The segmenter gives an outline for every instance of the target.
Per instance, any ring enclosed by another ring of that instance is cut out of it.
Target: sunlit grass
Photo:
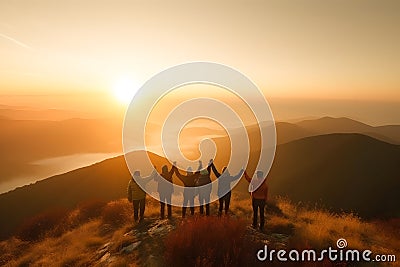
[[[110,252],[117,254],[111,264],[115,266],[135,266],[138,262],[140,255],[136,253],[128,255],[122,255],[118,253],[123,246],[132,242],[132,237],[124,235],[134,228],[132,204],[125,199],[103,204],[94,202],[82,205],[75,210],[70,212],[62,223],[63,227],[53,226],[60,231],[55,235],[53,229],[44,232],[40,240],[24,241],[14,237],[0,243],[0,265],[15,266],[29,265],[34,266],[65,266],[92,265],[99,262],[95,257],[97,250],[107,243],[111,241]],[[386,221],[365,221],[354,214],[348,213],[333,213],[317,207],[310,207],[293,203],[287,199],[279,198],[268,203],[265,228],[267,236],[278,233],[287,236],[287,248],[305,248],[324,249],[330,246],[335,248],[337,239],[343,238],[347,240],[349,248],[362,250],[369,249],[374,253],[399,255],[400,241],[398,237],[399,229],[398,220]],[[203,221],[189,216],[187,220],[180,222],[181,208],[173,207],[173,216],[177,221],[178,230],[185,225],[187,231],[203,230],[215,233],[215,227],[220,227],[220,233],[230,229],[235,229],[235,222],[241,222],[236,226],[250,225],[252,216],[251,201],[247,194],[241,195],[234,192],[232,199],[230,220],[220,219],[212,215],[213,225],[207,228]],[[160,216],[160,209],[159,202],[147,197],[145,217],[156,219]],[[211,204],[211,213],[216,215],[218,206],[216,202]],[[181,239],[196,244],[196,240],[187,240],[185,235]],[[171,242],[176,245],[183,245],[178,242]]]

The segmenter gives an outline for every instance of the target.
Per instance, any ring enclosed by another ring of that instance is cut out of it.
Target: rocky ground
[[[180,218],[167,219],[147,218],[142,222],[130,227],[127,232],[123,234],[123,241],[119,240],[118,245],[111,240],[98,248],[93,259],[93,263],[98,266],[109,266],[118,262],[122,258],[131,258],[137,266],[146,266],[153,267],[164,266],[164,253],[165,249],[164,238],[173,230],[175,229],[184,221]],[[286,248],[290,235],[288,234],[273,232],[269,229],[263,232],[250,226],[246,226],[246,238],[257,243],[262,243],[275,248]]]

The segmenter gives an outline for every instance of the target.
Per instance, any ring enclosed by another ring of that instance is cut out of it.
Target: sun
[[[120,103],[125,104],[129,104],[133,98],[134,96],[140,88],[140,86],[138,82],[131,78],[127,77],[119,77],[114,83],[112,87],[112,90],[115,97]]]

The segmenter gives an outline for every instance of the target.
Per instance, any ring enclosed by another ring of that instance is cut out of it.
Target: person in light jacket
[[[146,193],[138,183],[137,180],[143,186],[155,177],[156,173],[154,170],[150,176],[143,178],[140,175],[140,171],[135,171],[133,176],[130,180],[128,184],[127,191],[128,199],[133,205],[134,214],[134,218],[135,222],[142,222],[144,218],[145,206]]]

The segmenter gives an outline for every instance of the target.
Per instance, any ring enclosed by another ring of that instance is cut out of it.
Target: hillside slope
[[[83,201],[92,199],[108,201],[118,199],[126,196],[126,187],[128,182],[131,177],[127,167],[123,156],[119,156],[87,167],[82,168],[63,174],[54,176],[0,195],[0,214],[7,214],[0,217],[0,237],[2,238],[8,235],[25,219],[43,211],[58,207],[72,208]],[[165,159],[150,153],[151,158],[159,166],[166,163]],[[145,156],[143,151],[136,152]]]
[[[389,216],[400,216],[400,210],[398,206],[400,198],[398,194],[400,187],[400,147],[382,142],[367,136],[359,134],[330,134],[321,136],[309,137],[279,146],[273,166],[269,175],[270,192],[274,195],[286,195],[294,201],[300,201],[314,203],[319,202],[330,208],[337,210],[355,211],[364,217]]]
[[[101,206],[91,206],[81,207],[63,215],[63,220],[46,227],[41,226],[39,238],[34,237],[30,233],[0,242],[0,265],[5,266],[180,266],[214,266],[288,266],[257,260],[256,254],[266,243],[269,250],[296,248],[300,250],[311,247],[319,251],[335,244],[338,239],[344,237],[352,249],[371,250],[375,254],[398,255],[400,243],[395,234],[400,231],[398,221],[385,221],[367,222],[351,214],[343,213],[333,214],[328,211],[296,205],[284,199],[279,199],[274,203],[269,202],[266,217],[266,228],[264,233],[250,227],[252,214],[250,198],[241,199],[234,193],[232,197],[231,214],[227,216],[217,216],[217,205],[211,205],[211,216],[198,216],[196,208],[196,215],[181,219],[180,209],[174,207],[172,220],[159,220],[159,204],[150,198],[147,204],[144,222],[137,224],[133,223],[131,204],[126,199],[105,203]],[[332,263],[325,261],[311,264],[314,266],[338,266],[337,262]],[[37,224],[29,224],[27,230],[37,231]],[[295,266],[310,266],[310,262],[296,262]],[[340,263],[340,266],[355,266],[354,263]],[[372,266],[387,266],[389,263],[375,264]]]
[[[318,202],[323,204],[327,207],[338,210],[354,211],[365,217],[400,216],[398,191],[400,187],[400,146],[393,145],[359,134],[332,134],[329,135],[309,137],[278,146],[276,156],[269,177],[270,191],[271,195],[286,195],[293,200],[313,203]],[[126,186],[130,176],[123,157],[117,157],[97,164],[52,177],[28,186],[0,195],[0,212],[7,215],[0,218],[0,237],[6,237],[26,218],[43,211],[57,206],[72,207],[87,199],[101,199],[106,201],[125,197]],[[242,179],[234,190],[247,192],[248,183]],[[156,166],[166,165],[166,160],[151,153]],[[223,156],[216,164],[218,168],[223,167]],[[254,168],[254,162],[250,162],[248,170],[250,174]]]

